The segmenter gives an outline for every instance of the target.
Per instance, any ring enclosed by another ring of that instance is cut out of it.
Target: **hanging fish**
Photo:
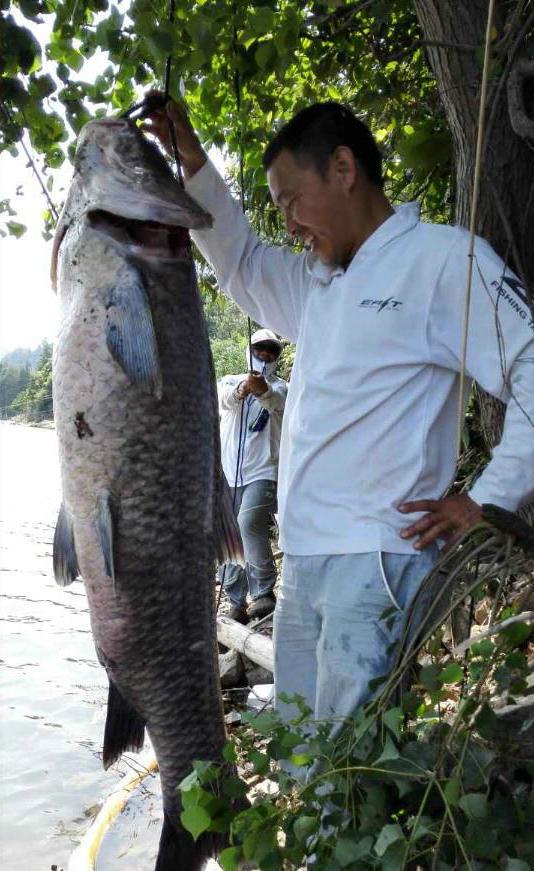
[[[221,846],[216,835],[205,833],[195,842],[181,825],[178,786],[195,759],[220,761],[225,735],[217,661],[214,572],[216,560],[242,560],[241,544],[220,462],[217,398],[213,366],[187,230],[209,227],[212,219],[179,185],[157,148],[129,120],[105,119],[89,122],[79,136],[72,182],[54,240],[52,278],[60,293],[60,326],[53,371],[55,417],[59,447],[63,497],[54,540],[54,572],[59,585],[70,584],[80,573],[85,583],[97,655],[110,680],[103,753],[106,769],[126,750],[140,750],[147,728],[159,763],[164,805],[164,820],[156,871],[197,871]]]

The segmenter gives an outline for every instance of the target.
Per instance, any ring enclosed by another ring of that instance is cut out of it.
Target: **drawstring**
[[[382,556],[382,552],[378,550],[378,560],[384,586],[387,592],[392,603],[398,611],[402,611],[402,610],[396,598],[393,593],[389,584],[387,580],[384,568]]]

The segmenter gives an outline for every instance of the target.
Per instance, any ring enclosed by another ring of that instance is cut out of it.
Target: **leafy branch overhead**
[[[389,180],[395,197],[423,196],[431,213],[442,212],[449,184],[450,144],[433,77],[425,61],[422,36],[412,3],[402,0],[347,3],[339,1],[296,3],[291,0],[258,0],[246,4],[222,0],[177,0],[174,25],[169,23],[167,2],[144,0],[109,5],[106,0],[19,0],[10,7],[6,0],[0,0],[4,11],[0,26],[0,148],[16,152],[21,135],[27,130],[32,149],[44,158],[45,167],[57,168],[68,155],[75,134],[90,117],[126,108],[148,87],[161,82],[167,55],[173,58],[172,88],[177,97],[181,77],[192,117],[206,144],[226,148],[234,159],[242,147],[245,163],[248,201],[267,231],[277,229],[269,217],[261,154],[272,130],[311,100],[346,100],[371,123],[386,154]],[[236,106],[235,75],[239,75],[241,106]]]

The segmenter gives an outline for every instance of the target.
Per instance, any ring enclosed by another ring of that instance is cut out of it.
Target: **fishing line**
[[[244,191],[244,166],[243,133],[241,119],[241,81],[238,67],[237,36],[236,20],[237,16],[237,5],[233,2],[233,49],[235,62],[233,79],[238,121],[238,136],[239,144],[238,149],[240,193],[240,198],[242,213],[246,215],[246,209]],[[232,504],[235,514],[238,480],[243,487],[243,468],[249,415],[250,411],[251,399],[242,401],[240,413],[240,425]],[[247,315],[249,373],[252,374],[253,370],[252,339],[252,331],[251,318]],[[225,563],[221,578],[221,584],[217,604],[217,613],[220,605],[226,572],[227,563]],[[245,401],[247,407],[244,421]]]

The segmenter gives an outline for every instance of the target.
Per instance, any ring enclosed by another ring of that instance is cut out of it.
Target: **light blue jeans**
[[[244,547],[245,567],[229,563],[220,570],[219,578],[224,577],[224,587],[233,605],[245,605],[248,592],[253,600],[272,592],[276,579],[276,568],[270,541],[270,532],[276,507],[277,483],[272,480],[259,480],[236,489],[235,511],[237,515]]]
[[[396,651],[387,651],[401,635],[406,611],[418,590],[421,582],[438,558],[438,547],[431,547],[422,552],[411,555],[372,552],[359,554],[304,556],[284,555],[281,587],[274,616],[275,690],[275,706],[284,719],[290,719],[297,714],[296,706],[281,701],[280,694],[303,696],[315,719],[343,718],[350,715],[372,696],[368,682],[390,672]],[[381,615],[393,606],[396,612],[381,620]],[[417,609],[422,618],[425,607],[424,601]]]

